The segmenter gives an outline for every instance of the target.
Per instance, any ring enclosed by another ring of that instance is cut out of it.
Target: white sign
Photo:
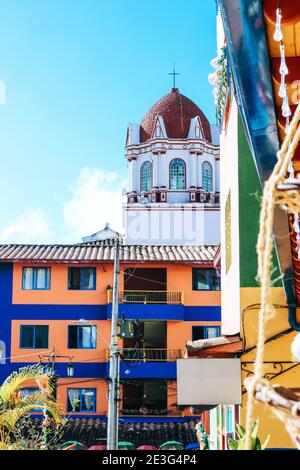
[[[178,405],[188,405],[186,406],[196,405],[241,404],[242,399],[241,394],[241,364],[239,358],[231,358],[229,359],[181,359],[177,360],[177,397]]]

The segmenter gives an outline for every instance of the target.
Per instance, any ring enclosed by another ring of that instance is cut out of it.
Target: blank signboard
[[[178,405],[188,405],[231,404],[241,404],[241,366],[240,359],[234,358],[228,359],[181,359],[177,360],[177,395]]]

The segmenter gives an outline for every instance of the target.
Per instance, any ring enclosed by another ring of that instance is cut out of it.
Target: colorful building
[[[129,126],[125,153],[129,164],[129,189],[124,210],[126,225],[125,242],[121,245],[119,301],[121,364],[121,415],[143,420],[165,418],[179,421],[198,415],[177,406],[176,360],[182,357],[187,340],[218,336],[220,331],[220,273],[215,267],[215,259],[218,254],[219,179],[218,174],[219,155],[215,132],[200,109],[190,100],[179,93],[178,88],[173,90],[153,106],[139,126]],[[0,307],[1,317],[0,336],[2,352],[0,369],[1,381],[11,372],[26,364],[40,362],[46,364],[55,359],[54,369],[57,376],[57,396],[67,414],[73,417],[105,417],[107,412],[107,387],[114,252],[113,239],[117,234],[107,226],[104,230],[84,238],[82,243],[71,245],[0,245]],[[184,220],[186,211],[191,222],[183,239],[174,235]],[[74,367],[72,378],[68,376],[67,367],[70,362]],[[23,393],[32,391],[31,383]],[[201,222],[201,235],[196,229]],[[150,221],[147,226],[147,213]]]
[[[224,93],[218,95],[217,105],[221,119],[220,154],[221,160],[220,176],[221,186],[222,303],[222,335],[240,334],[243,340],[243,350],[241,357],[242,381],[253,374],[257,340],[257,320],[260,307],[260,288],[256,279],[257,271],[256,245],[259,227],[260,200],[262,193],[262,186],[270,175],[277,160],[276,154],[285,135],[285,128],[295,108],[295,81],[299,75],[299,52],[300,48],[299,29],[299,6],[294,2],[280,1],[281,14],[282,42],[274,40],[278,3],[274,0],[256,1],[241,1],[218,0],[218,44],[219,56],[225,55],[226,60],[219,64],[219,68],[224,71]],[[298,364],[293,362],[291,351],[291,342],[299,329],[298,298],[298,259],[296,239],[292,218],[278,207],[275,212],[274,227],[275,249],[273,259],[274,268],[272,294],[274,314],[267,324],[267,336],[264,359],[264,376],[272,382],[294,389],[299,388],[300,372]],[[282,423],[274,419],[267,407],[256,402],[254,416],[260,419],[259,435],[263,441],[270,434],[269,448],[295,447]],[[240,411],[240,421],[245,427],[247,393],[242,385],[243,402]],[[299,171],[299,147],[289,168],[290,175]],[[289,73],[282,69],[284,59]],[[216,91],[219,85],[215,82]]]

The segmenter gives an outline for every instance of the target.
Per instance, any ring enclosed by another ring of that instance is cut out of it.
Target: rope
[[[265,326],[268,319],[272,316],[273,310],[271,298],[271,280],[272,260],[274,211],[276,203],[277,185],[283,182],[288,171],[288,166],[290,161],[294,154],[300,139],[300,125],[298,126],[300,118],[300,103],[296,110],[287,134],[281,148],[277,154],[277,162],[269,179],[265,184],[260,215],[260,227],[257,245],[258,263],[258,275],[261,285],[261,304],[258,321],[258,337],[256,358],[255,360],[253,377],[247,381],[248,397],[247,402],[246,425],[245,449],[250,451],[251,445],[251,432],[253,420],[254,402],[254,397],[256,385],[263,382],[263,372],[264,345],[266,337]]]

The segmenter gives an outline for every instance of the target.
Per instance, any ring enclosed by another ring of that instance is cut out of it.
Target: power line
[[[50,353],[52,352],[52,350],[48,350],[48,351],[43,350],[43,351],[36,352],[28,354],[22,355],[18,355],[7,357],[3,357],[5,358],[0,357],[0,362],[6,360],[19,358],[26,357],[34,356],[39,355]]]

